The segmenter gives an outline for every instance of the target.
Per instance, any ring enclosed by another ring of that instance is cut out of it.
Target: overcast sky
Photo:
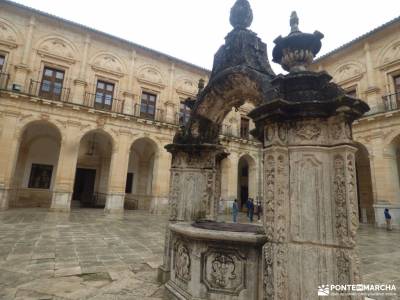
[[[100,0],[95,1],[83,0],[17,0],[17,2],[134,42],[209,69],[212,69],[213,55],[224,41],[224,37],[232,29],[229,23],[229,11],[235,0],[114,0],[110,1]],[[304,32],[312,32],[317,29],[325,35],[320,55],[330,51],[351,40],[400,15],[400,0],[282,0],[278,1],[258,0],[249,0],[253,11],[253,23],[250,29],[254,31],[267,44],[270,61],[273,45],[273,40],[279,35],[287,35],[289,31],[289,18],[292,10],[296,10],[300,20],[299,29]],[[276,64],[271,63],[276,72],[280,71]]]

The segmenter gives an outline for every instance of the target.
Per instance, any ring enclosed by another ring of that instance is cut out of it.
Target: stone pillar
[[[375,180],[374,185],[376,196],[376,200],[373,206],[375,214],[375,225],[378,227],[386,227],[386,222],[384,216],[384,209],[388,208],[392,216],[393,228],[400,228],[400,185],[399,180],[400,180],[398,168],[398,159],[396,153],[396,149],[394,145],[385,145],[382,139],[379,138],[374,141],[373,148],[374,157],[371,163],[371,169],[373,169],[373,175]]]
[[[264,285],[265,299],[315,299],[319,284],[350,284],[359,282],[358,260],[354,249],[356,232],[358,225],[357,192],[355,168],[355,147],[351,146],[350,126],[340,115],[326,119],[314,119],[280,123],[274,122],[267,123],[265,128],[264,171],[264,225],[268,240],[264,247]]]
[[[131,144],[128,136],[124,134],[120,134],[118,143],[113,150],[110,167],[108,183],[107,195],[105,208],[105,212],[110,213],[122,213],[124,208],[125,192],[126,180],[128,168],[130,151]]]
[[[169,175],[171,164],[171,157],[169,153],[164,149],[160,149],[159,153],[157,154],[155,158],[153,170],[149,170],[153,172],[152,191],[152,197],[150,205],[150,212],[154,214],[162,214],[168,212],[168,203],[169,181]]]
[[[80,144],[79,134],[80,128],[71,125],[65,132],[64,136],[62,138],[58,162],[50,210],[56,212],[69,212],[71,208],[71,203],[74,185],[75,176]]]
[[[20,135],[17,129],[17,125],[19,121],[19,116],[10,112],[7,112],[2,115],[0,130],[0,202],[0,211],[8,209],[12,190],[11,189],[12,181],[17,161],[20,142]]]
[[[217,178],[217,161],[220,160],[223,154],[223,147],[215,145],[186,145],[170,144],[165,147],[172,155],[172,160],[170,172],[169,201],[169,223],[197,221],[211,216],[215,218],[217,215],[215,211],[215,197],[218,197],[219,188],[217,188],[218,181]],[[169,227],[167,226],[166,233],[164,259],[163,264],[159,269],[158,278],[160,282],[164,282],[168,281],[170,272],[171,252],[170,238],[171,234]]]
[[[23,92],[28,92],[28,87],[26,86],[27,82],[27,76],[30,72],[29,63],[29,56],[33,54],[32,48],[32,44],[33,32],[36,25],[36,20],[33,14],[30,19],[27,34],[26,34],[21,63],[15,66],[14,83],[20,85]]]

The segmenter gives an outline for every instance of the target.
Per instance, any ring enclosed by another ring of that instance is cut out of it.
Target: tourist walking
[[[386,223],[386,227],[387,231],[391,231],[392,229],[392,219],[388,208],[385,208],[384,212]]]
[[[239,211],[237,203],[237,201],[235,198],[232,206],[232,210],[233,222],[236,223],[237,221],[237,216]]]
[[[252,224],[253,221],[254,209],[254,203],[252,198],[249,198],[248,210],[248,214],[249,220]]]

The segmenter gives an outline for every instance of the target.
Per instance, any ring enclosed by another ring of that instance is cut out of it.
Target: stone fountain
[[[231,10],[230,21],[233,28],[216,54],[210,80],[205,88],[199,91],[189,122],[174,138],[174,143],[166,146],[172,157],[170,192],[170,221],[166,233],[164,263],[159,272],[160,281],[165,282],[170,298],[176,299],[316,299],[318,286],[324,284],[350,284],[359,282],[358,260],[354,248],[358,223],[357,192],[354,157],[356,149],[352,144],[351,123],[369,109],[365,102],[346,95],[342,89],[330,82],[331,78],[326,72],[308,72],[307,67],[321,48],[322,34],[316,31],[312,35],[299,31],[297,14],[293,13],[290,20],[291,32],[287,37],[277,37],[272,59],[290,73],[275,76],[269,65],[265,44],[249,29],[253,16],[248,0],[237,0]],[[248,114],[254,120],[256,127],[252,134],[262,142],[264,147],[264,215],[263,226],[215,222],[217,203],[220,192],[220,162],[228,154],[218,141],[221,123],[232,107],[238,107],[248,100],[255,102],[257,107]]]

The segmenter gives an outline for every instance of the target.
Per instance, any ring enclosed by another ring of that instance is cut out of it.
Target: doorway
[[[94,189],[96,174],[96,170],[94,169],[77,168],[76,171],[74,187],[73,196],[73,200],[80,202],[80,207],[95,207],[96,205],[95,200]]]

